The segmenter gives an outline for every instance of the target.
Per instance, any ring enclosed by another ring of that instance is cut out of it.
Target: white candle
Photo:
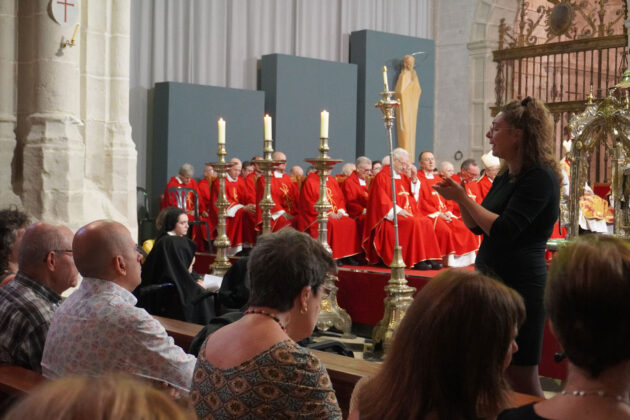
[[[225,119],[224,121],[221,117],[218,121],[218,144],[225,144]]]
[[[320,129],[320,138],[328,138],[329,124],[329,115],[328,111],[324,110],[321,112]]]
[[[385,91],[389,91],[387,75],[387,67],[385,66],[383,66],[382,70],[383,80]]]
[[[272,140],[272,118],[267,113],[264,117],[264,140]]]

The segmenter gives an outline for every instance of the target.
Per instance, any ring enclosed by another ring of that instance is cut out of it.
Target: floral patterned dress
[[[202,419],[267,419],[271,418],[280,419],[312,418],[325,419],[341,419],[341,412],[328,374],[323,364],[314,356],[291,340],[286,340],[278,343],[252,358],[235,367],[224,369],[216,368],[205,359],[205,342],[199,355],[193,378],[191,396],[198,416]]]

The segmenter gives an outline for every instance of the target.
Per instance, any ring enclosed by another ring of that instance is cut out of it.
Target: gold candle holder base
[[[334,165],[343,161],[338,159],[331,159],[328,155],[329,148],[327,137],[321,137],[319,146],[320,156],[316,158],[305,159],[305,161],[311,164],[318,172],[320,183],[320,195],[314,207],[318,214],[318,237],[320,242],[332,255],[332,250],[327,241],[327,228],[328,218],[327,213],[332,207],[328,200],[326,192],[326,185],[329,174]],[[339,306],[336,298],[338,289],[335,284],[338,280],[337,276],[332,275],[327,277],[325,285],[330,291],[330,293],[322,297],[321,307],[316,326],[320,331],[326,331],[332,327],[343,332],[345,337],[352,337],[351,330],[352,323],[351,318],[347,312]]]

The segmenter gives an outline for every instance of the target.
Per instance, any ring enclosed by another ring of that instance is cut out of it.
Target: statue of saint
[[[397,80],[395,88],[396,97],[399,101],[397,124],[398,146],[403,148],[409,152],[412,162],[415,156],[416,130],[417,115],[420,97],[422,91],[417,74],[414,69],[415,58],[410,55],[406,55],[403,60],[403,67]]]

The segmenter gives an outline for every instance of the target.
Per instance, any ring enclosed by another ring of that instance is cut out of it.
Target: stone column
[[[112,2],[105,2],[101,0],[84,0],[82,4],[83,8],[83,19],[86,23],[82,49],[85,53],[84,70],[81,78],[83,89],[82,95],[84,104],[82,115],[85,124],[86,154],[86,173],[88,181],[93,188],[86,192],[86,203],[95,200],[106,203],[102,217],[114,218],[128,226],[134,235],[137,230],[136,183],[136,173],[137,153],[131,135],[131,127],[129,122],[130,0],[119,0]]]
[[[0,91],[4,93],[0,94],[0,207],[4,208],[10,205],[16,205],[21,206],[20,198],[14,192],[13,188],[12,163],[16,146],[15,130],[17,121],[17,107],[16,62],[17,58],[16,41],[17,17],[17,7],[16,0],[5,0],[0,2]]]
[[[84,219],[82,196],[84,174],[84,141],[79,129],[80,92],[79,47],[61,48],[61,41],[71,38],[74,27],[61,27],[48,14],[48,0],[30,0],[19,2],[18,141],[23,147],[23,162],[22,166],[23,190],[22,196],[25,209],[37,219],[68,224],[72,228],[76,228]]]
[[[630,0],[626,0],[626,3],[627,19],[625,22],[625,26],[627,30],[628,40],[627,47],[628,45],[628,55],[627,59],[629,69],[630,67]]]

